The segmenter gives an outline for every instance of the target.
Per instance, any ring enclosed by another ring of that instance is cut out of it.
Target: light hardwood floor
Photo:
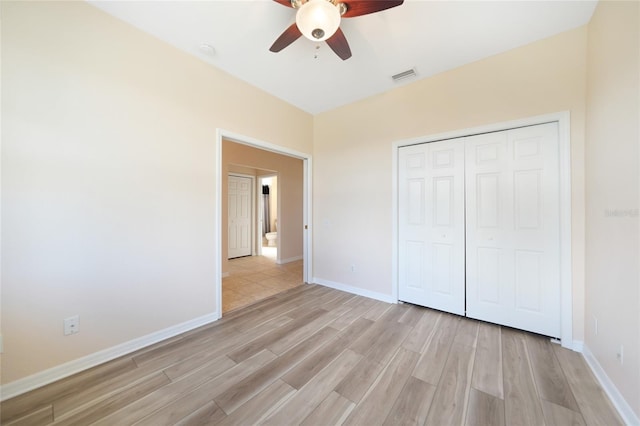
[[[543,337],[409,305],[392,305],[315,285],[300,286],[224,316],[222,320],[2,403],[2,424],[61,425],[201,425],[205,424],[238,425],[266,424],[271,425],[415,425],[614,425],[623,424],[580,354],[563,349]]]

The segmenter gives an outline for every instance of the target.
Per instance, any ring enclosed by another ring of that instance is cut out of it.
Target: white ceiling
[[[268,48],[282,32],[295,21],[295,10],[268,0],[149,1],[101,1],[89,0],[91,4],[199,58],[312,114],[328,110],[457,67],[588,23],[597,1],[513,1],[442,1],[408,0],[401,6],[378,13],[342,20],[341,27],[350,45],[353,56],[345,61],[340,60],[324,42],[317,44],[302,37],[279,53],[271,53]],[[395,84],[390,76],[414,67],[418,76]],[[215,48],[215,54],[207,54],[199,48],[203,42]]]

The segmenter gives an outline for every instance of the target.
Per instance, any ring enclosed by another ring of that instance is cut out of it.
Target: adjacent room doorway
[[[225,231],[229,231],[227,213],[233,213],[227,210],[227,196],[223,203],[222,196],[227,190],[227,173],[231,172],[223,164],[223,145],[230,143],[234,145],[246,146],[270,154],[274,154],[301,160],[302,180],[301,191],[297,197],[301,198],[302,220],[294,225],[283,216],[283,224],[278,217],[278,258],[276,263],[288,273],[299,273],[302,277],[302,283],[307,283],[311,281],[311,252],[312,242],[310,230],[311,218],[311,155],[223,130],[218,129],[216,137],[216,216],[215,220],[217,232],[215,237],[217,250],[215,262],[216,272],[216,280],[215,284],[218,316],[222,318],[223,308],[223,293],[222,289],[223,271],[223,261],[227,262],[231,255],[231,234],[223,236],[223,208],[225,213]],[[279,246],[281,230],[284,236],[288,225],[290,230],[298,234],[302,240],[302,253],[291,257],[286,249],[281,256]],[[256,225],[253,230],[248,233],[253,241],[250,245],[252,254],[256,254],[256,246],[258,242]],[[237,242],[245,241],[239,225]],[[252,200],[257,197],[258,189],[254,181]],[[255,212],[252,223],[256,222],[256,207],[260,204],[256,202],[251,210]],[[247,157],[243,156],[235,159],[242,165]],[[244,208],[241,202],[234,200],[240,210]],[[291,193],[288,188],[282,191],[283,196]],[[250,259],[257,256],[251,256],[239,260]],[[255,158],[264,158],[259,153]],[[225,240],[223,245],[223,239],[229,239],[229,244]],[[241,151],[235,150],[236,156]],[[223,191],[223,181],[225,190]]]

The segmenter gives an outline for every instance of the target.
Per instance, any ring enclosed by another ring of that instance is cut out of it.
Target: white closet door
[[[559,205],[559,183],[558,132],[557,122],[466,138],[466,202],[467,316],[555,337],[560,337]]]
[[[251,241],[251,231],[252,185],[251,187],[252,180],[248,178],[230,175],[228,179],[228,258],[232,258],[244,256],[249,256],[252,254]]]
[[[399,300],[458,314],[464,316],[464,145],[458,140],[452,140],[405,147],[399,149]]]

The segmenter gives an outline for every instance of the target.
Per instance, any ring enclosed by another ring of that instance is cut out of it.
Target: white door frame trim
[[[256,229],[254,233],[257,242],[256,247],[256,255],[262,255],[262,227],[258,226],[263,222],[262,218],[264,217],[263,208],[262,191],[261,182],[263,178],[277,177],[278,174],[274,172],[274,173],[265,175],[261,175],[256,177],[256,195],[255,200],[258,212],[257,213],[258,217],[256,219]],[[276,202],[276,206],[277,214],[279,217],[278,202]]]
[[[398,151],[400,147],[474,135],[552,122],[558,122],[559,134],[560,212],[560,274],[561,296],[561,342],[563,347],[573,349],[573,313],[572,304],[573,290],[572,286],[571,237],[571,167],[570,144],[570,111],[565,111],[482,126],[397,141],[392,144],[392,299],[398,301],[398,193]]]
[[[218,318],[222,317],[222,241],[221,235],[222,219],[222,140],[226,139],[233,142],[296,158],[303,160],[303,224],[304,228],[303,233],[303,282],[310,282],[312,275],[312,195],[312,156],[308,154],[219,128],[216,128],[214,173],[215,177],[215,215],[214,219],[216,233],[214,237],[215,241],[215,257],[214,261],[215,273],[216,310]]]

